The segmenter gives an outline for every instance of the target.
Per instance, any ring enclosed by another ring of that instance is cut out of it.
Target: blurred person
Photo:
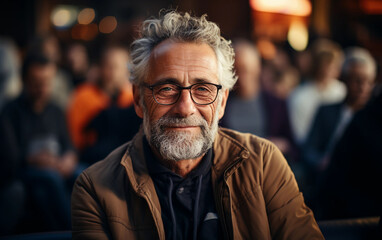
[[[321,106],[317,112],[314,123],[304,147],[304,159],[317,170],[324,170],[327,166],[329,162],[332,149],[336,142],[341,136],[346,127],[356,112],[363,108],[370,98],[375,83],[376,71],[376,63],[374,59],[366,49],[355,47],[347,49],[345,56],[345,61],[342,70],[342,79],[346,86],[347,92],[346,98],[343,102],[335,104]]]
[[[291,94],[288,100],[288,107],[292,130],[296,143],[301,146],[305,141],[317,110],[319,106],[324,104],[339,103],[345,98],[346,92],[346,88],[344,84],[337,79],[339,75],[343,59],[343,53],[341,47],[336,43],[326,39],[319,39],[314,42],[311,50],[312,52],[312,78],[296,88]]]
[[[5,105],[0,118],[0,126],[1,160],[6,169],[10,169],[23,180],[27,193],[28,214],[32,212],[36,215],[30,216],[34,225],[38,219],[42,221],[40,227],[44,230],[70,230],[70,196],[72,184],[79,173],[76,154],[71,144],[67,129],[64,114],[60,108],[50,101],[53,81],[56,71],[56,64],[43,54],[26,55],[22,68],[23,91],[19,97]]]
[[[382,91],[378,96],[370,100],[365,108],[356,113],[336,145],[333,150],[331,161],[320,187],[317,212],[319,219],[335,219],[373,217],[377,216],[382,217],[381,197],[382,181],[381,175],[382,169],[382,149],[381,145],[382,141]]]
[[[347,93],[345,100],[339,103],[321,106],[318,110],[313,124],[307,139],[302,149],[302,159],[308,168],[308,174],[313,186],[315,192],[319,180],[324,170],[326,170],[331,158],[332,151],[338,139],[340,139],[344,131],[356,112],[362,109],[368,101],[371,95],[375,83],[376,73],[376,62],[369,52],[365,49],[357,47],[346,49],[345,56],[345,60],[342,69],[341,78],[346,85]]]
[[[132,43],[131,79],[133,83],[135,112],[143,119],[143,128],[130,142],[118,148],[105,159],[91,166],[77,180],[72,197],[73,239],[272,239],[324,239],[311,212],[306,206],[293,175],[285,159],[274,144],[258,137],[218,127],[218,121],[223,115],[229,91],[236,82],[236,77],[233,71],[234,53],[229,41],[223,38],[217,25],[206,20],[206,16],[198,17],[167,10],[158,19],[152,18],[143,22],[141,38]]]
[[[0,37],[0,110],[7,101],[16,97],[21,91],[22,86],[21,81],[19,74],[20,66],[20,62],[18,50],[15,44],[12,39],[7,38],[3,37]]]
[[[95,117],[110,106],[115,105],[121,108],[126,108],[132,105],[133,99],[131,85],[129,81],[129,72],[127,66],[129,59],[129,55],[127,50],[120,46],[107,46],[102,52],[100,62],[98,69],[93,69],[93,81],[87,82],[81,85],[74,91],[68,108],[67,115],[71,137],[76,147],[80,152],[94,145],[98,137],[94,131],[88,131],[87,127]],[[99,74],[96,79],[94,77],[95,72]]]
[[[225,115],[221,121],[221,126],[244,132],[255,134],[258,136],[267,138],[276,144],[277,147],[286,155],[288,160],[296,159],[296,153],[293,147],[293,140],[290,128],[286,102],[275,97],[267,91],[263,90],[260,79],[261,69],[261,59],[256,47],[251,42],[243,40],[237,40],[233,45],[235,52],[235,69],[238,79],[231,96],[228,101]]]
[[[300,51],[294,52],[293,57],[293,61],[292,65],[297,68],[300,78],[299,83],[303,83],[311,78],[312,60],[312,56],[311,49],[308,48],[303,51]]]
[[[139,130],[143,120],[137,116],[133,106],[126,108],[122,108],[114,104],[103,110],[92,119],[86,127],[85,131],[95,133],[97,137],[94,143],[81,151],[81,161],[85,162],[88,164],[92,164],[99,160],[103,159],[113,150],[119,146],[131,140]]]
[[[51,97],[53,102],[62,108],[62,110],[66,110],[70,95],[73,89],[73,86],[69,75],[62,66],[63,62],[61,48],[59,40],[55,35],[49,33],[49,34],[38,35],[32,39],[29,45],[27,52],[33,54],[35,51],[38,55],[41,52],[46,56],[52,60],[56,64],[57,68],[52,85],[52,90]]]
[[[90,66],[88,57],[88,53],[86,48],[83,44],[76,42],[71,44],[67,47],[67,49],[65,54],[66,60],[66,70],[70,76],[72,83],[72,84],[74,88],[81,84],[85,82]]]
[[[300,77],[299,73],[296,68],[292,67],[293,66],[288,66],[281,68],[275,66],[271,63],[267,63],[264,65],[262,77],[267,76],[267,79],[262,81],[268,81],[268,91],[277,98],[282,99],[286,101],[295,88],[299,85]]]

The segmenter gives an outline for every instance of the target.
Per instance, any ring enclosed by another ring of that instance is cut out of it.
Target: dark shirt
[[[203,158],[199,165],[184,178],[174,173],[160,163],[153,154],[146,139],[144,139],[145,156],[147,160],[148,169],[154,183],[161,206],[163,223],[165,229],[166,239],[221,239],[221,231],[215,207],[211,177],[211,164],[213,152],[211,148]]]
[[[20,167],[25,166],[26,162],[25,160],[28,155],[43,150],[48,151],[59,156],[69,150],[73,149],[68,132],[64,114],[58,106],[49,103],[40,114],[33,111],[27,98],[23,95],[21,96],[7,104],[4,108],[0,118],[0,128],[1,134],[0,138],[1,152],[1,156],[6,156],[7,159],[3,160],[10,163],[18,162]]]
[[[320,218],[324,219],[357,218],[379,216],[382,212],[382,196],[381,192],[382,186],[382,177],[381,179],[382,166],[382,92],[378,97],[372,101],[363,109],[357,112],[333,150],[331,161],[320,187],[319,196],[319,204],[322,211]]]

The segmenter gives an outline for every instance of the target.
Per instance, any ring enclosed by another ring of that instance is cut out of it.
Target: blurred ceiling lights
[[[90,24],[95,18],[95,10],[91,8],[83,8],[79,13],[77,19],[79,24]]]
[[[292,21],[290,25],[287,37],[289,43],[291,47],[297,51],[301,51],[305,50],[308,44],[308,39],[309,37],[308,30],[305,24],[300,21]]]
[[[107,16],[103,18],[98,24],[93,21],[96,19],[96,11],[92,8],[83,8],[80,12],[78,7],[70,5],[57,5],[53,10],[51,14],[51,22],[57,29],[61,30],[65,30],[71,27],[71,38],[76,39],[87,41],[91,41],[97,36],[99,32],[106,34],[112,33],[117,27],[117,21],[116,17],[112,16]]]
[[[266,12],[278,13],[297,16],[309,16],[311,13],[312,9],[311,4],[309,0],[250,0],[250,4],[253,9],[257,11]]]
[[[102,19],[99,24],[99,30],[102,34],[103,33],[107,34],[112,32],[116,29],[117,25],[117,21],[115,17],[113,16],[107,16]]]
[[[360,0],[360,5],[364,12],[368,14],[382,14],[382,1],[378,0]]]
[[[52,11],[51,16],[51,20],[54,26],[58,28],[67,28],[71,26],[76,21],[78,12],[77,8],[73,6],[67,5],[59,5]]]

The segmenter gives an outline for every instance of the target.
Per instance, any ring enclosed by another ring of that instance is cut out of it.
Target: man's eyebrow
[[[169,84],[182,85],[180,81],[174,78],[162,78],[164,79],[160,79],[153,85]],[[192,84],[199,83],[210,83],[212,82],[203,78],[196,78],[191,81]]]
[[[166,84],[168,83],[173,84],[180,85],[180,83],[177,79],[173,78],[162,78],[164,79],[160,79],[153,85],[157,85]]]
[[[192,81],[195,83],[210,83],[212,82],[206,79],[200,78],[198,78]]]

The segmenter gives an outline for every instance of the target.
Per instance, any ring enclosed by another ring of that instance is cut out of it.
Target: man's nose
[[[194,102],[193,101],[189,90],[182,90],[180,93],[179,99],[178,100],[174,105],[173,109],[174,113],[180,116],[181,117],[187,117],[193,115],[196,111],[197,110]]]

